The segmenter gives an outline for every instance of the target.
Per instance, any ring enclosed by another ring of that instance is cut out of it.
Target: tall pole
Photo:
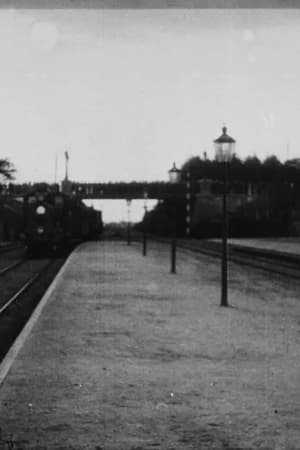
[[[186,237],[190,237],[191,229],[191,203],[190,205],[191,197],[191,191],[190,193],[191,187],[190,176],[190,172],[187,172],[186,175]]]
[[[224,160],[224,172],[223,195],[223,200],[222,223],[222,270],[221,277],[222,275],[221,288],[221,306],[228,307],[228,246],[227,242],[228,228],[227,199],[228,179],[228,162]]]
[[[65,180],[68,180],[68,170],[69,156],[68,151],[65,151],[65,158],[66,162],[65,171]]]
[[[143,256],[146,256],[147,254],[147,233],[146,226],[147,208],[147,203],[146,205],[147,197],[145,192],[144,196],[145,200],[144,207],[144,212],[143,229]]]
[[[145,227],[145,223],[144,222],[143,238],[143,256],[146,256],[147,254],[147,236]]]
[[[130,223],[128,219],[127,230],[127,244],[130,245],[131,243],[130,228]]]
[[[58,163],[58,156],[56,151],[55,155],[55,159],[54,172],[54,182],[56,185],[57,181],[57,177]]]
[[[128,216],[127,227],[127,245],[130,245],[131,243],[131,237],[130,220],[130,209],[131,199],[127,199],[127,212]]]
[[[177,246],[176,237],[176,205],[174,200],[173,211],[173,235],[171,241],[171,273],[176,273],[176,244]]]
[[[176,273],[176,200],[175,195],[171,199],[173,216],[172,225],[173,231],[172,229],[171,248],[171,255],[170,253],[171,261],[171,273]],[[172,168],[169,172],[170,183],[177,183],[180,181],[181,177],[181,170],[177,169],[175,163],[174,163]]]

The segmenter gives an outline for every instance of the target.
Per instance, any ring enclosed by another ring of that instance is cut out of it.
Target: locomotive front
[[[64,201],[64,197],[59,193],[34,192],[26,196],[24,200],[24,230],[25,240],[29,250],[39,251],[48,250],[54,250],[61,245],[63,237],[62,220]]]

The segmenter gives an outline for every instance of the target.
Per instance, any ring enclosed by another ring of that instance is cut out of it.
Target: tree
[[[229,165],[230,177],[232,179],[235,181],[243,181],[244,179],[244,165],[241,159],[235,154],[233,154],[232,159]]]
[[[1,179],[5,181],[8,180],[13,180],[14,178],[14,174],[16,170],[12,164],[8,159],[0,159],[0,181]]]
[[[261,170],[262,165],[260,159],[258,158],[254,155],[255,156],[249,156],[245,159],[244,164],[244,176],[246,181],[249,182],[256,182],[261,181]]]
[[[265,181],[273,181],[282,178],[283,172],[282,167],[283,167],[281,163],[275,155],[271,155],[266,158],[265,159],[262,164],[262,179]]]
[[[275,155],[271,155],[267,157],[266,157],[263,163],[265,165],[271,167],[277,167],[281,166],[281,164],[277,157]]]

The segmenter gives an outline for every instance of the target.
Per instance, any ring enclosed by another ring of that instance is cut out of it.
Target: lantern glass
[[[216,160],[219,162],[230,162],[232,159],[234,153],[235,147],[235,143],[229,142],[224,142],[222,143],[218,142],[214,144],[215,146],[215,150]]]
[[[216,159],[219,162],[230,162],[232,159],[234,153],[235,147],[235,140],[227,134],[227,129],[224,125],[222,129],[223,133],[218,139],[214,140],[215,153]]]
[[[177,169],[174,162],[174,164],[171,170],[169,170],[169,179],[170,183],[174,184],[180,182],[181,180],[181,170]]]

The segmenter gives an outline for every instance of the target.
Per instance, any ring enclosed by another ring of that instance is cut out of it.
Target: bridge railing
[[[150,182],[146,183],[132,182],[127,183],[123,182],[111,183],[88,183],[68,182],[68,191],[72,194],[84,199],[165,199],[174,197],[179,198],[184,198],[186,190],[186,186],[184,182],[176,184],[172,184],[165,182]],[[60,188],[58,184],[36,183],[35,184],[29,183],[18,184],[10,183],[0,185],[0,195],[23,196],[33,190],[55,190],[59,192]]]

